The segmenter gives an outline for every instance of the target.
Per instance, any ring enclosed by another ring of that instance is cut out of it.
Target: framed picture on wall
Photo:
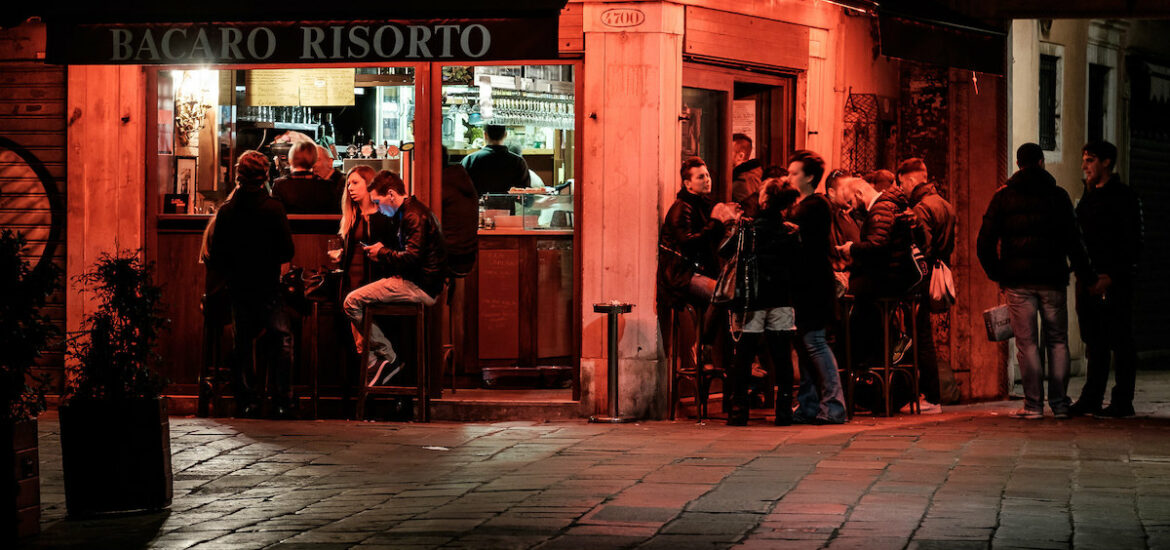
[[[175,156],[175,182],[173,190],[175,194],[187,195],[194,192],[196,188],[197,167],[198,161],[197,157],[183,156]]]

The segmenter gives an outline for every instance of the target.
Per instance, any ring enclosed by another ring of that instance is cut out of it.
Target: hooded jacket
[[[909,281],[907,275],[914,269],[910,246],[915,243],[915,232],[919,230],[915,217],[907,212],[909,203],[903,191],[894,185],[880,194],[872,206],[867,211],[859,233],[859,240],[849,249],[853,259],[849,287],[852,293],[859,296],[888,295],[897,295],[905,292],[914,281]]]
[[[1043,167],[1035,166],[1019,170],[996,192],[987,208],[977,240],[978,257],[987,276],[1002,287],[1066,288],[1069,281],[1070,263],[1080,279],[1089,280],[1093,274],[1069,196]]]

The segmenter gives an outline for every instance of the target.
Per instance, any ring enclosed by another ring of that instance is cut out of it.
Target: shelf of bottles
[[[565,130],[574,130],[574,104],[572,98],[557,94],[501,90],[497,89],[492,91],[490,106],[481,106],[484,123],[507,126],[531,126]]]

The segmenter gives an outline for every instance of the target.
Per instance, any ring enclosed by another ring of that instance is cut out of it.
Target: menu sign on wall
[[[175,64],[286,63],[339,63],[393,61],[470,61],[548,58],[557,57],[557,17],[547,16],[512,19],[452,19],[396,21],[292,22],[74,24],[56,22],[49,27],[46,60],[53,63],[84,64]]]
[[[258,69],[247,71],[245,104],[251,106],[286,106],[290,105],[313,106],[354,106],[354,95],[355,71],[351,68],[340,69]]]

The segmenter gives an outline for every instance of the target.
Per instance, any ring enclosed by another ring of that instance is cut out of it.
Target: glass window
[[[485,208],[497,212],[492,221],[499,221],[498,216],[520,216],[520,226],[529,229],[572,228],[574,164],[575,108],[574,66],[570,65],[527,65],[521,66],[442,66],[442,110],[441,135],[451,163],[459,162],[491,145],[498,145],[523,158],[528,170],[527,178],[515,173],[486,172],[469,161],[469,175],[484,200]],[[507,196],[509,190],[528,187],[524,194],[537,194],[545,197],[519,199]],[[502,127],[505,133],[501,142],[494,143],[493,135],[500,136],[491,127]]]
[[[314,171],[324,178],[334,170],[345,172],[359,163],[397,171],[409,182],[411,168],[402,164],[401,145],[413,142],[415,109],[414,72],[412,67],[351,68],[159,71],[157,149],[159,160],[158,183],[163,199],[162,214],[192,214],[213,213],[234,187],[234,163],[242,151],[255,149],[272,159],[271,179],[289,174],[288,152],[294,142],[308,140],[322,146],[332,158],[332,170],[328,161],[320,162]],[[332,211],[333,204],[320,208]]]
[[[1099,141],[1105,139],[1105,127],[1109,112],[1107,100],[1108,94],[1108,80],[1110,72],[1110,67],[1098,64],[1089,64],[1089,87],[1087,131],[1088,141]]]

